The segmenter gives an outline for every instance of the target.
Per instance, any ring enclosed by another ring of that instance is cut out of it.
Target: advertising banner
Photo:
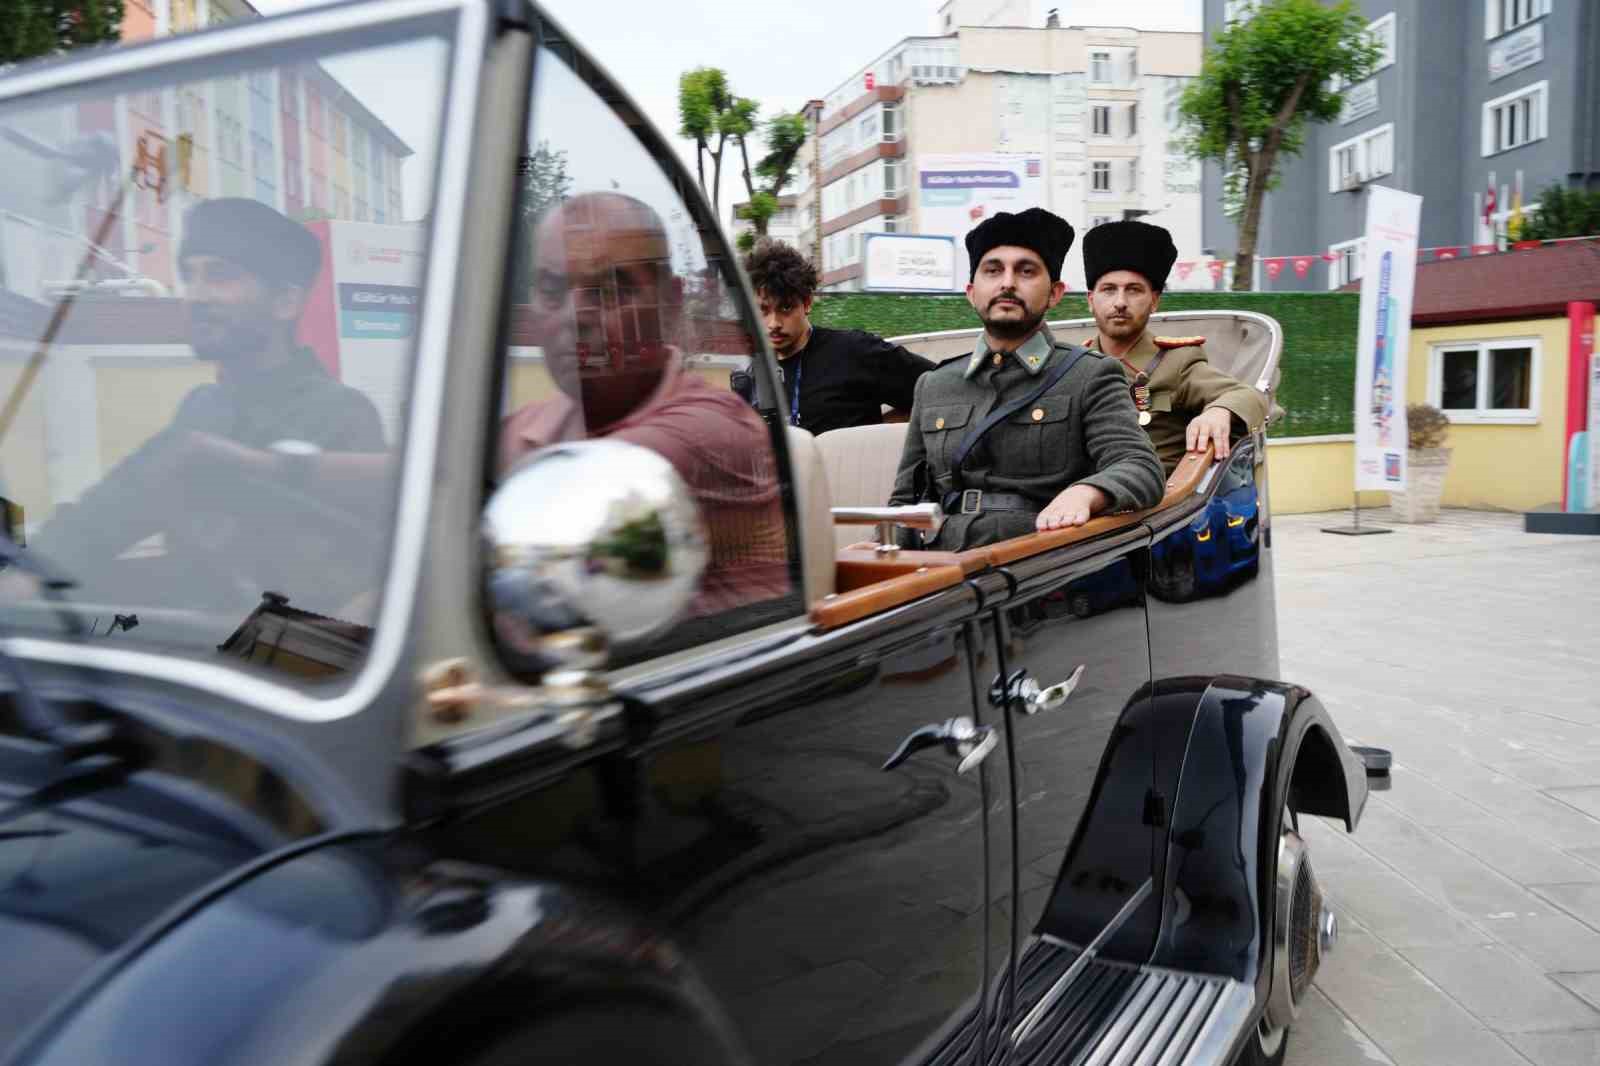
[[[919,159],[918,196],[921,232],[926,235],[940,235],[954,238],[954,277],[964,284],[970,273],[963,241],[967,233],[985,219],[999,212],[1018,212],[1030,207],[1046,206],[1043,155],[1036,154],[932,154]]]
[[[1422,197],[1381,186],[1369,186],[1357,353],[1355,421],[1356,490],[1403,491],[1406,485],[1407,427],[1405,405],[1410,324],[1420,223]]]
[[[411,362],[410,349],[416,328],[425,232],[420,224],[398,225],[322,220],[307,227],[324,242],[323,268],[310,296],[301,328],[301,338],[338,379],[364,392],[376,402],[389,440],[396,440]]]
[[[948,292],[958,289],[955,265],[956,259],[955,241],[953,237],[873,233],[865,235],[863,243],[864,276],[863,289],[867,291]]]

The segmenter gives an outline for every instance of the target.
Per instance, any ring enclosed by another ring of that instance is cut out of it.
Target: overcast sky
[[[807,99],[822,98],[901,38],[933,33],[939,0],[805,0],[784,5],[738,0],[541,0],[542,8],[596,57],[664,133],[675,134],[677,81],[683,71],[703,65],[725,69],[736,92],[760,101],[762,116],[798,109]],[[1199,31],[1203,0],[1034,0],[1036,25],[1042,25],[1046,8],[1059,8],[1063,25],[1131,26],[1139,29]],[[402,86],[384,86],[382,92],[356,91],[382,118],[384,96],[393,104],[405,97]],[[741,179],[725,158],[722,205],[744,198]],[[265,14],[314,4],[321,0],[253,0]],[[693,144],[684,140],[682,157],[693,167]]]

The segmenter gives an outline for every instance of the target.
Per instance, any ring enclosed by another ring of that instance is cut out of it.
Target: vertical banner
[[[1356,458],[1355,485],[1357,490],[1403,491],[1406,485],[1407,428],[1405,406],[1410,323],[1420,224],[1421,197],[1381,186],[1369,186],[1363,270],[1360,300],[1355,413]]]
[[[1595,420],[1595,405],[1600,399],[1595,393],[1594,378],[1590,365],[1595,353],[1595,306],[1579,298],[1566,305],[1566,434],[1562,457],[1570,467],[1582,461],[1573,452],[1573,439],[1587,429],[1586,443],[1589,447],[1589,474],[1594,476],[1594,441],[1600,438],[1600,421]],[[1582,511],[1586,502],[1573,499],[1573,468],[1568,470],[1562,480],[1562,511]],[[1586,505],[1593,508],[1598,498],[1590,487]]]

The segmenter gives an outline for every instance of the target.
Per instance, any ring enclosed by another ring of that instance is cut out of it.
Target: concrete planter
[[[1450,462],[1451,448],[1409,449],[1408,454],[1408,491],[1390,493],[1391,519],[1396,522],[1411,523],[1429,523],[1437,519],[1445,479]]]

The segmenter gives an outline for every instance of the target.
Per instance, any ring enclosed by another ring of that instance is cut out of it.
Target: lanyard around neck
[[[801,354],[797,353],[794,357],[794,366],[792,375],[788,375],[789,409],[789,424],[796,427],[800,427],[800,390],[803,365],[801,361]]]

